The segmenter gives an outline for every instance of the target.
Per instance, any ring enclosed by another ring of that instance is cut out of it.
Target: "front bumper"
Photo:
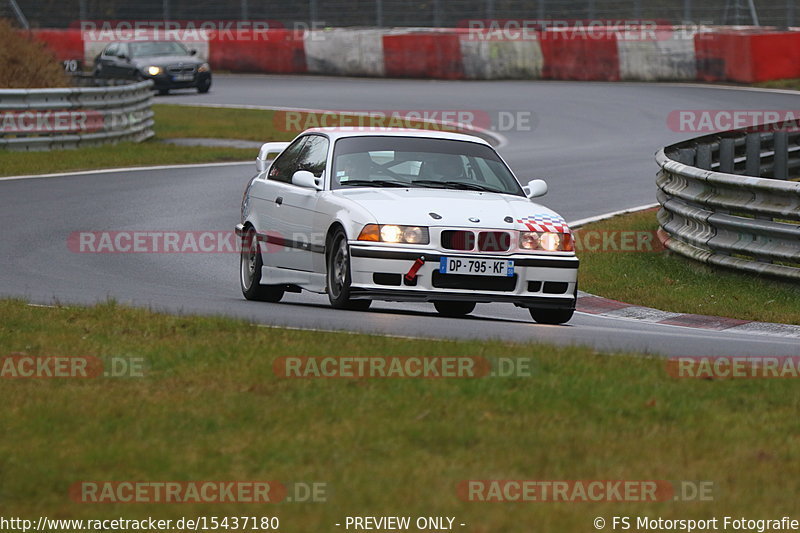
[[[575,309],[579,259],[573,255],[518,254],[504,255],[432,251],[428,249],[415,249],[379,246],[370,246],[356,241],[350,243],[351,281],[351,297],[356,298],[366,298],[397,301],[469,301],[481,303],[496,302],[509,302],[521,307],[545,309]],[[514,278],[445,274],[438,273],[441,256],[452,258],[508,259],[514,261]],[[423,255],[426,260],[411,283],[404,277],[415,261]]]
[[[144,79],[149,79],[153,81],[155,89],[169,89],[192,88],[203,86],[205,84],[211,79],[211,74],[210,70],[205,72],[195,72],[191,80],[176,81],[173,76],[168,73],[164,72],[155,76],[144,74]]]

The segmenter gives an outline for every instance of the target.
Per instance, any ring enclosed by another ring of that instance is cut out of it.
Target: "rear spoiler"
[[[259,151],[259,153],[256,159],[256,167],[258,172],[264,171],[268,166],[268,162],[271,154],[277,155],[283,151],[290,143],[288,142],[269,142],[262,145]]]

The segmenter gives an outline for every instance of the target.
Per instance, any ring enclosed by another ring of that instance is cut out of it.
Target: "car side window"
[[[310,171],[316,177],[320,177],[324,171],[326,166],[329,142],[326,137],[319,135],[309,135],[307,141],[302,148],[297,163],[297,169]]]
[[[105,52],[104,50],[104,55],[109,56],[116,56],[119,45],[118,43],[112,43],[106,47]]]
[[[275,159],[270,168],[268,176],[269,180],[291,183],[292,176],[297,169],[297,161],[306,142],[309,136],[305,136],[296,140],[292,143]]]
[[[128,51],[128,46],[125,44],[120,44],[118,49],[117,50],[116,55],[119,57],[125,56],[129,56]]]

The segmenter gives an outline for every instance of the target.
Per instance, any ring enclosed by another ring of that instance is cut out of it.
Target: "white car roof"
[[[353,127],[319,127],[306,130],[299,135],[311,133],[322,133],[327,135],[333,141],[343,138],[353,137],[376,136],[409,137],[439,139],[443,139],[472,142],[491,146],[487,141],[474,135],[445,131],[419,129],[405,128],[391,128],[371,127],[367,128]]]

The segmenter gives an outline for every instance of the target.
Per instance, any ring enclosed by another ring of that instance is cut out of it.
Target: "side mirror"
[[[295,185],[306,188],[310,188],[318,191],[322,189],[321,185],[318,184],[317,179],[312,173],[306,170],[298,170],[293,174],[292,179],[292,183]]]
[[[195,49],[191,49],[190,51],[190,55],[193,56],[197,54],[197,50]]]
[[[547,193],[548,189],[547,183],[543,180],[539,179],[534,179],[529,181],[527,185],[522,188],[528,198],[530,199],[543,196]]]
[[[128,56],[124,54],[121,54],[117,57],[121,60],[124,61],[128,61],[129,59],[129,57]]]

